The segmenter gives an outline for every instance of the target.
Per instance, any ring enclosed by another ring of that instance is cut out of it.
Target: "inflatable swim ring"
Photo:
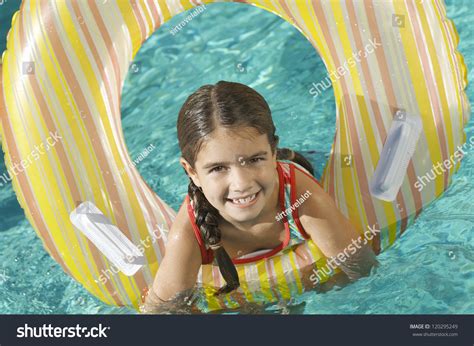
[[[2,147],[19,203],[49,253],[65,271],[105,303],[138,307],[145,291],[151,285],[165,250],[166,236],[176,213],[149,188],[133,165],[127,152],[121,128],[120,100],[121,88],[129,67],[141,45],[158,27],[177,14],[209,1],[188,0],[88,1],[47,1],[31,0],[22,2],[20,11],[13,18],[6,51],[2,57],[0,106]],[[466,69],[461,55],[456,51],[458,36],[452,22],[447,19],[443,1],[333,1],[250,0],[246,2],[272,12],[293,24],[311,43],[320,54],[332,78],[337,109],[335,138],[321,184],[361,233],[368,227],[376,227],[381,231],[371,244],[377,253],[390,247],[426,206],[446,190],[461,161],[425,184],[423,189],[417,189],[418,178],[438,163],[450,159],[465,141],[463,128],[469,117],[469,105],[464,90],[467,84]],[[299,293],[304,289],[301,282],[301,266],[308,264],[325,265],[326,259],[310,240],[299,248],[253,264],[238,267],[241,278],[240,296],[249,301],[255,300],[258,292],[269,300],[290,296],[289,281],[295,280]],[[369,191],[369,183],[379,160],[394,114],[402,109],[421,120],[422,131],[395,201],[388,202],[372,196]],[[83,201],[92,201],[125,236],[143,252],[144,264],[132,275],[115,272],[111,261],[70,220],[70,213]],[[204,284],[211,287],[221,283],[217,269],[203,266],[200,277]],[[229,295],[218,299],[210,297],[208,303],[209,310],[238,305],[238,300]],[[366,56],[353,55],[358,52],[367,52]],[[371,53],[365,46],[373,44]]]

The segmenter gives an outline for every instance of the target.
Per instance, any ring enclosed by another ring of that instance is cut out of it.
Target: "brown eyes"
[[[210,173],[214,172],[218,172],[222,170],[219,168],[223,168],[223,166],[219,166],[214,168],[209,171]]]
[[[253,158],[249,160],[248,159],[249,163],[256,163],[260,161],[264,161],[266,159],[262,157],[256,157],[258,158]],[[226,168],[223,166],[217,166],[210,170],[209,173],[217,172],[221,172],[223,168]]]

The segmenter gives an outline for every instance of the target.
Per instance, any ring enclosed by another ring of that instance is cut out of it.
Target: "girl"
[[[281,179],[282,165],[295,165],[295,185],[290,187],[296,190],[296,195],[310,196],[297,208],[297,217],[293,222],[300,227],[289,235],[293,241],[302,241],[310,237],[328,259],[340,253],[360,235],[344,215],[339,212],[330,196],[323,190],[312,175],[313,169],[310,163],[301,155],[288,149],[277,149],[279,141],[268,104],[261,95],[251,88],[243,84],[221,81],[214,85],[204,85],[187,98],[179,113],[177,131],[182,156],[180,162],[189,178],[188,194],[178,213],[170,231],[165,254],[145,303],[144,312],[155,311],[166,302],[176,301],[193,289],[200,266],[205,263],[215,262],[227,284],[217,293],[229,292],[239,287],[239,278],[233,262],[243,257],[262,258],[262,248],[268,256],[282,250],[286,232],[285,227],[279,216],[282,210],[279,198],[280,185],[286,182]],[[376,261],[370,246],[362,246],[354,256],[340,267],[350,278],[355,279],[368,273]],[[258,251],[260,255],[251,255]]]

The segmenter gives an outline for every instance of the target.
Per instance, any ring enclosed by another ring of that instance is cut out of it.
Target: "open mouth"
[[[233,199],[226,199],[226,201],[230,202],[232,205],[243,208],[254,204],[256,201],[260,193],[260,191],[258,191],[258,192],[245,198]]]

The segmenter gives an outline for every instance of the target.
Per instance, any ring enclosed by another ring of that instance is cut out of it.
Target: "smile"
[[[234,205],[240,207],[246,207],[254,204],[260,192],[260,191],[256,193],[245,198],[233,199],[226,199],[227,201],[232,203]]]

